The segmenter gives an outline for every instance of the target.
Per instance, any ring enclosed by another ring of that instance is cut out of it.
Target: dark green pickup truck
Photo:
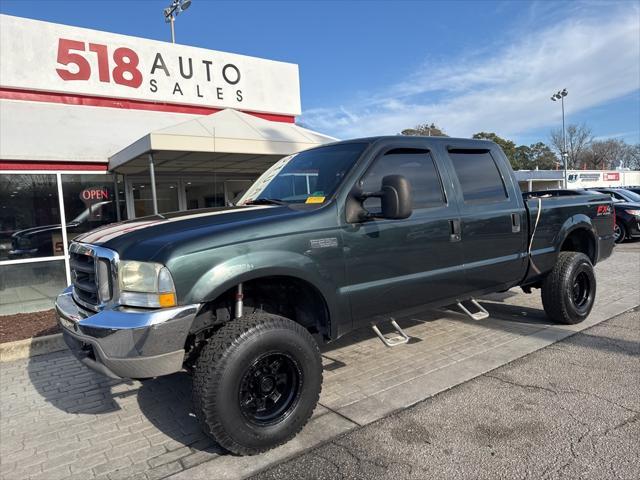
[[[614,218],[610,197],[600,194],[574,195],[567,191],[522,195],[505,155],[494,143],[477,140],[394,136],[340,142],[291,155],[274,164],[232,207],[157,215],[109,225],[76,238],[69,248],[73,284],[57,298],[56,307],[67,345],[84,364],[111,377],[147,378],[170,374],[185,369],[193,373],[194,408],[206,431],[230,452],[252,455],[286,442],[303,427],[317,404],[322,382],[322,363],[317,343],[331,341],[360,326],[372,324],[421,306],[456,305],[475,320],[488,316],[475,297],[519,286],[527,292],[540,287],[545,311],[557,323],[578,323],[587,317],[595,300],[596,282],[592,265],[612,254]],[[387,337],[376,331],[387,346],[402,345],[408,338],[394,321],[399,336]]]

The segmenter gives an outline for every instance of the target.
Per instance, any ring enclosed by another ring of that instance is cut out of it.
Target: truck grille
[[[98,291],[98,285],[96,275],[96,258],[92,256],[75,253],[70,253],[70,260],[71,278],[76,298],[86,303],[97,306],[99,304]]]
[[[117,274],[118,257],[116,252],[102,247],[72,242],[69,248],[69,259],[74,298],[77,303],[95,311],[99,310],[115,298],[117,283],[114,278]]]

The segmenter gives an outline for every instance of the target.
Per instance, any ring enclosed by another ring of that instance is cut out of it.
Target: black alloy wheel
[[[271,425],[285,419],[295,407],[298,400],[302,381],[302,372],[296,361],[290,356],[283,353],[274,352],[264,354],[252,363],[248,368],[241,380],[239,394],[240,407],[244,416],[253,423],[260,425]]]
[[[624,241],[626,237],[626,232],[624,226],[618,223],[616,223],[614,227],[614,239],[615,243],[620,243]]]

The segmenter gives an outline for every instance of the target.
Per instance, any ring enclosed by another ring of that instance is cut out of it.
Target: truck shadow
[[[94,439],[97,432],[105,431],[105,439],[112,435],[121,436],[125,432],[130,432],[131,436],[138,438],[141,430],[150,443],[149,451],[158,452],[158,445],[165,445],[166,452],[187,446],[193,451],[207,452],[209,456],[203,456],[202,461],[226,453],[217,443],[205,435],[194,415],[191,398],[191,378],[187,373],[181,372],[165,377],[140,381],[110,379],[92,371],[79,362],[67,350],[30,358],[27,368],[31,384],[47,404],[62,412],[71,415],[61,417],[46,406],[40,407],[55,417],[64,419],[63,428],[77,429],[79,441]],[[123,437],[120,443],[127,444],[127,438]],[[115,431],[109,431],[108,425]]]

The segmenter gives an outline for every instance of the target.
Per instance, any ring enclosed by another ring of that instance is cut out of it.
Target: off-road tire
[[[554,267],[544,280],[542,286],[542,303],[547,316],[555,322],[563,324],[578,324],[587,318],[594,304],[596,292],[596,281],[593,267],[590,260],[585,254],[576,252],[560,252],[558,259]]]
[[[311,334],[302,326],[284,317],[259,311],[229,322],[220,328],[209,340],[197,360],[193,377],[193,402],[196,415],[206,433],[212,437],[223,447],[233,453],[241,455],[253,455],[269,450],[290,440],[302,429],[311,416],[318,402],[322,383],[322,364],[319,349]],[[293,370],[301,376],[292,405],[289,410],[273,423],[267,425],[257,424],[246,412],[240,404],[241,390],[246,381],[248,369],[266,355],[283,355],[292,360]]]

